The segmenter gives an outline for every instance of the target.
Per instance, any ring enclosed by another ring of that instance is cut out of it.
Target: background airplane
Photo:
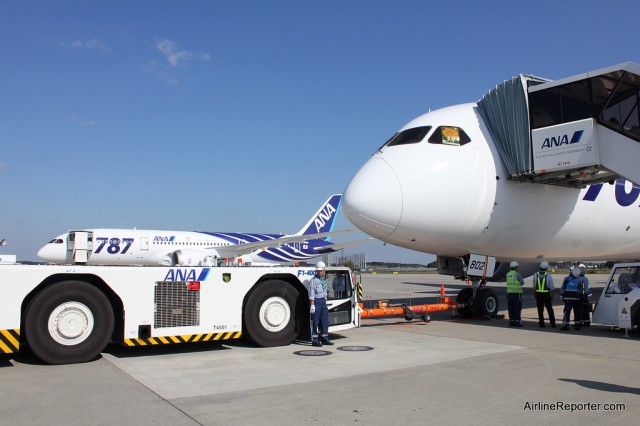
[[[352,231],[332,231],[341,200],[341,193],[331,196],[310,219],[300,231],[292,235],[222,232],[204,232],[126,229],[87,229],[79,231],[73,231],[57,236],[38,251],[38,256],[46,261],[59,264],[80,263],[91,265],[171,265],[214,266],[220,262],[259,266],[296,262],[309,259],[353,245],[361,243],[361,241],[334,244],[329,241],[329,236]]]
[[[385,242],[421,252],[436,254],[439,272],[464,277],[470,254],[494,256],[498,262],[493,280],[502,280],[509,269],[509,260],[519,260],[523,275],[533,274],[542,259],[551,261],[640,259],[640,215],[638,211],[640,188],[623,178],[607,177],[589,186],[576,182],[567,185],[534,183],[516,176],[507,169],[493,135],[476,102],[431,111],[406,124],[363,165],[345,189],[342,208],[349,221],[366,233]],[[626,135],[630,149],[637,145],[638,114],[638,80],[615,70],[601,75],[596,72],[586,74],[557,87],[562,96],[549,92],[546,100],[550,107],[557,107],[549,99],[572,103],[574,115],[584,113],[595,134],[620,139]],[[576,150],[585,142],[581,131],[568,133],[552,126],[555,137],[544,141],[541,148],[560,149],[562,142]],[[605,154],[614,161],[636,161],[638,157],[613,151]],[[561,171],[556,175],[560,179],[566,176],[577,179],[588,176]],[[572,92],[572,85],[583,87],[588,79],[590,91]],[[543,172],[530,175],[531,179],[543,176]],[[561,117],[555,110],[547,117]],[[602,96],[595,100],[596,90],[601,90]],[[564,116],[570,115],[570,110],[564,109]],[[614,90],[627,90],[619,95]]]

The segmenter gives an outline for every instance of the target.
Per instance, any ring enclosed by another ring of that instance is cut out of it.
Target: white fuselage
[[[640,216],[638,210],[638,188],[620,179],[615,185],[604,184],[598,192],[595,187],[580,189],[510,180],[492,139],[477,111],[476,103],[445,108],[424,114],[408,123],[400,131],[426,125],[434,126],[420,143],[384,147],[367,161],[347,186],[343,196],[343,212],[354,225],[374,237],[395,245],[423,252],[454,257],[475,253],[494,256],[499,260],[588,260],[633,259],[640,257]],[[428,143],[430,136],[438,126],[457,126],[466,132],[471,141],[461,146]]]
[[[270,234],[214,233],[183,231],[112,229],[90,229],[85,231],[91,233],[91,242],[86,265],[173,265],[214,266],[219,260],[225,262],[225,247],[264,240],[266,247],[269,242],[283,236]],[[231,256],[227,261],[235,264],[244,263],[256,266],[292,262],[310,258],[318,254],[303,253],[308,244],[300,242],[291,242],[278,247],[271,247],[267,249],[253,249],[236,256]],[[53,263],[62,264],[74,263],[73,252],[68,241],[69,233],[57,237],[41,248],[38,257]]]
[[[225,232],[199,232],[168,230],[108,229],[89,229],[74,231],[58,236],[40,249],[37,256],[49,262],[59,264],[80,263],[90,265],[163,265],[216,266],[220,264],[240,264],[258,266],[271,266],[275,264],[295,263],[322,255],[359,242],[335,244],[328,241],[328,236],[346,232],[332,230],[341,200],[341,194],[332,194],[321,206],[300,231],[291,235]]]

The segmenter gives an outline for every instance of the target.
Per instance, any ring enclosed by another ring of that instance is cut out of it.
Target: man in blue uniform
[[[327,302],[328,292],[327,281],[325,275],[325,263],[321,261],[316,264],[316,275],[311,279],[309,289],[310,311],[312,318],[312,345],[319,347],[323,345],[334,345],[329,339],[328,328],[329,324]],[[319,325],[321,329],[320,339],[319,340],[318,331]]]
[[[506,274],[507,292],[507,296],[509,319],[509,325],[513,327],[523,327],[521,319],[523,286],[524,282],[522,275],[518,271],[519,265],[517,261],[512,261],[510,264],[510,271]]]
[[[554,289],[554,285],[552,277],[548,272],[549,265],[547,261],[543,261],[540,265],[540,270],[533,275],[533,285],[537,307],[540,328],[545,328],[544,317],[544,308],[546,307],[548,314],[550,323],[552,328],[556,328],[554,311],[552,305],[552,292]]]
[[[579,267],[574,267],[571,272],[564,280],[561,289],[561,296],[564,302],[564,307],[563,326],[560,330],[569,330],[570,318],[571,309],[574,313],[574,327],[577,331],[581,328],[582,316],[581,300],[583,292],[583,280],[580,276],[580,271]]]

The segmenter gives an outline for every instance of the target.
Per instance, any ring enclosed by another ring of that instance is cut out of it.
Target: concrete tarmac
[[[26,354],[0,358],[0,381],[2,388],[0,416],[5,424],[28,425],[62,424],[69,425],[243,425],[252,423],[285,425],[390,424],[406,423],[479,424],[634,424],[640,414],[640,335],[636,330],[626,339],[622,332],[596,325],[575,332],[539,327],[530,277],[525,295],[524,329],[509,328],[507,319],[461,319],[447,312],[433,314],[431,323],[400,318],[364,320],[361,328],[344,331],[332,336],[335,346],[321,348],[330,354],[322,356],[300,356],[294,352],[312,349],[306,342],[275,348],[256,348],[243,341],[228,343],[208,343],[142,348],[123,348],[111,344],[100,359],[81,365],[47,366]],[[464,285],[445,276],[401,274],[397,275],[363,275],[365,300],[414,304],[435,301],[442,283],[452,296]],[[500,295],[500,313],[507,313],[504,284],[492,285]],[[591,275],[591,284],[598,296],[607,275]],[[555,303],[556,316],[560,321],[562,310],[558,296]],[[339,350],[361,346],[372,349],[357,351]],[[563,276],[554,276],[558,286]]]

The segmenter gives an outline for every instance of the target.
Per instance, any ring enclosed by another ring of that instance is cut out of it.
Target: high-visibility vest
[[[564,280],[561,291],[562,296],[563,300],[579,300],[581,295],[583,292],[583,279],[574,277],[572,275],[568,275]]]
[[[549,290],[546,285],[546,282],[547,272],[542,273],[544,274],[537,273],[537,285],[536,292],[545,293],[545,292],[549,292]]]
[[[513,270],[511,270],[506,274],[507,292],[508,293],[523,293],[522,285],[521,285],[517,279],[517,271]]]

